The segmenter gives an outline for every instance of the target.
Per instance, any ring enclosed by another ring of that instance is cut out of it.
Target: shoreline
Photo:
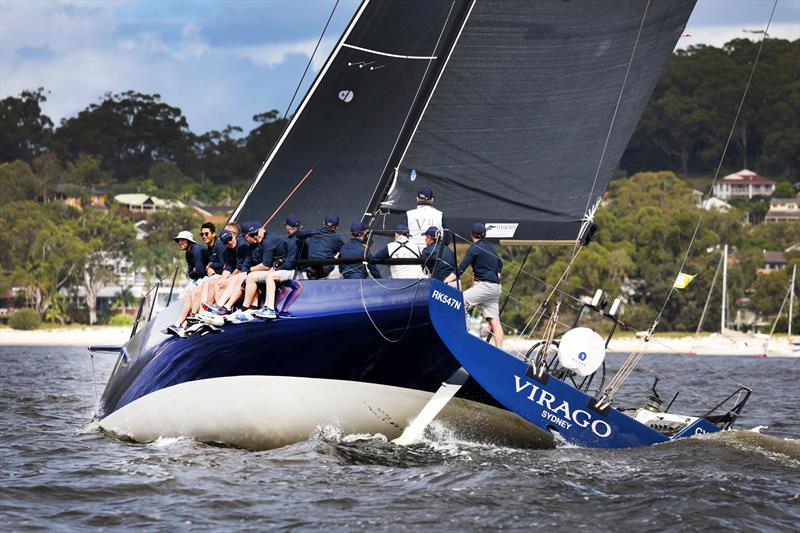
[[[92,345],[120,345],[127,341],[130,336],[131,326],[87,326],[80,327],[28,330],[17,330],[6,327],[0,328],[0,346],[71,347],[88,347]]]
[[[120,345],[128,340],[130,333],[130,327],[106,326],[77,327],[29,330],[16,330],[6,327],[0,328],[0,346],[71,347],[86,347],[97,344]],[[747,356],[755,357],[764,355],[764,340],[747,337],[734,338],[721,336],[717,333],[703,334],[695,340],[693,335],[655,337],[647,352],[656,354],[679,355]],[[800,358],[800,347],[793,346],[785,335],[770,340],[766,357],[777,357]],[[633,336],[620,336],[612,339],[608,349],[609,353],[629,353],[638,348],[642,340]],[[506,348],[524,353],[534,341],[508,336],[506,340]]]

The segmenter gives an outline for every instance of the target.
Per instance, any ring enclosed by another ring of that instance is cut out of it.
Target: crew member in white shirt
[[[432,225],[440,230],[444,230],[443,212],[433,207],[434,197],[432,189],[427,186],[423,186],[418,189],[416,198],[417,208],[407,211],[407,224],[409,231],[409,241],[416,247],[419,252],[426,247],[425,237],[425,233]]]
[[[399,224],[395,230],[394,241],[388,243],[369,259],[372,262],[381,261],[389,259],[419,259],[420,255],[415,245],[411,244],[409,238],[409,229],[405,224]],[[407,278],[416,279],[425,277],[421,265],[408,264],[410,265],[390,265],[391,275],[394,279]]]

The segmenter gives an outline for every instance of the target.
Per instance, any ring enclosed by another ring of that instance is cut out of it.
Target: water
[[[426,443],[404,449],[379,438],[340,436],[334,428],[324,428],[308,441],[272,451],[256,452],[211,446],[184,439],[169,439],[146,445],[118,442],[88,426],[94,404],[89,358],[83,349],[0,347],[0,522],[5,530],[109,528],[170,529],[264,529],[269,528],[402,530],[567,529],[659,531],[714,529],[796,531],[800,518],[800,427],[797,402],[800,397],[800,360],[740,358],[698,358],[700,362],[756,388],[735,432],[634,450],[592,450],[564,447],[548,450],[520,450],[454,440],[445,428],[436,427]],[[694,388],[705,387],[721,398],[732,386],[685,367],[678,356],[648,357],[646,367],[657,372],[683,368]],[[112,357],[98,357],[95,364],[99,382],[107,376],[113,364]],[[633,381],[647,383],[645,368]],[[748,430],[762,425],[761,433]]]

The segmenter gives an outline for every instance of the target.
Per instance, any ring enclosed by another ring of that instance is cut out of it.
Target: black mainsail
[[[445,212],[449,227],[464,235],[475,220],[493,225],[496,237],[515,240],[574,241],[587,211],[606,189],[665,63],[684,28],[696,0],[652,2],[645,0],[604,0],[578,3],[558,0],[366,1],[362,5],[301,105],[284,137],[275,149],[234,215],[240,219],[270,217],[310,169],[309,177],[283,207],[277,218],[291,211],[302,215],[308,225],[322,219],[326,212],[338,212],[344,221],[368,219],[380,206],[402,210],[413,207],[416,189],[423,184],[434,187],[437,207]]]

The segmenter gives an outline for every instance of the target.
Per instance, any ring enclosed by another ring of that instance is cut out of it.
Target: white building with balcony
[[[752,171],[745,169],[728,175],[717,181],[714,185],[713,193],[715,197],[725,200],[738,197],[749,198],[756,196],[771,196],[775,188],[775,182]]]

